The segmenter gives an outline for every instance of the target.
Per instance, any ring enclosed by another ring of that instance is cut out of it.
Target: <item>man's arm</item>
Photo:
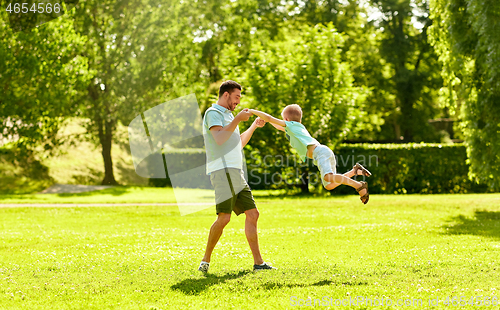
[[[285,121],[278,119],[264,112],[252,109],[249,109],[249,112],[253,113],[253,114],[258,116],[262,119],[267,122],[269,122],[274,125],[278,125],[282,127],[286,127]]]
[[[248,129],[240,135],[241,140],[242,148],[247,144],[251,137],[252,137],[253,133],[257,127],[262,127],[265,125],[265,121],[260,118],[257,118],[252,124],[249,129]]]
[[[231,123],[223,127],[221,126],[212,126],[210,129],[211,134],[212,134],[217,145],[221,145],[225,143],[230,137],[233,133],[236,128],[241,121],[247,121],[251,115],[248,109],[244,109],[237,115]]]

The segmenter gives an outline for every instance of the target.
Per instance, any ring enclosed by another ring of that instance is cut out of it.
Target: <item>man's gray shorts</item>
[[[226,213],[230,214],[234,211],[236,215],[243,213],[248,210],[256,208],[256,205],[251,190],[244,177],[243,170],[234,168],[227,168],[211,172],[210,176],[210,180],[215,190],[216,208],[216,213]]]

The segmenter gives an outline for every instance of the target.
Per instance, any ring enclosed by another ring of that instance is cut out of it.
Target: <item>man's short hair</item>
[[[240,84],[234,81],[230,80],[224,82],[220,85],[219,92],[219,98],[226,92],[228,92],[230,94],[236,89],[242,90],[242,88]]]
[[[282,117],[285,118],[285,117],[292,121],[301,122],[302,116],[302,111],[300,106],[296,104],[292,104],[285,107],[282,112]]]

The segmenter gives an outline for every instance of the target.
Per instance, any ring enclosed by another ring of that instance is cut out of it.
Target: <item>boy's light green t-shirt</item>
[[[302,161],[305,161],[307,152],[307,146],[310,145],[320,144],[317,140],[311,137],[311,136],[303,124],[295,121],[285,121],[286,126],[285,127],[286,137],[290,142],[292,146],[298,153]]]

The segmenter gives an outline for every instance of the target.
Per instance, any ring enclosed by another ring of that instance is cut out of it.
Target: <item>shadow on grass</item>
[[[367,282],[359,281],[340,281],[322,280],[311,284],[307,283],[282,283],[274,282],[266,283],[263,287],[267,290],[272,290],[284,288],[304,287],[317,286],[325,286],[332,285],[339,286],[337,285],[350,286],[356,286],[367,285],[368,283]]]
[[[116,187],[99,190],[90,191],[86,192],[74,193],[65,193],[43,194],[37,194],[38,190],[34,192],[33,191],[25,193],[18,193],[12,192],[0,191],[0,200],[12,199],[31,200],[40,200],[40,195],[53,195],[57,197],[65,197],[69,198],[80,197],[87,197],[103,195],[108,195],[119,196],[125,194],[129,191],[129,187],[125,186],[116,186]],[[135,188],[141,188],[140,186]]]
[[[59,197],[84,197],[97,196],[105,194],[108,195],[119,196],[125,194],[129,191],[129,187],[125,186],[119,186],[121,185],[105,189],[92,191],[76,193],[62,193],[56,194],[58,198]]]
[[[228,273],[222,276],[218,276],[210,274],[207,274],[204,278],[196,279],[186,279],[176,284],[171,286],[171,289],[179,291],[187,295],[197,295],[199,294],[211,286],[214,285],[226,282],[228,280],[236,279],[242,277],[252,272],[250,270],[247,270],[236,273]]]
[[[442,227],[446,230],[445,234],[458,235],[476,235],[500,239],[500,212],[490,211],[476,210],[472,218],[461,215],[454,217],[449,220],[450,223]]]

